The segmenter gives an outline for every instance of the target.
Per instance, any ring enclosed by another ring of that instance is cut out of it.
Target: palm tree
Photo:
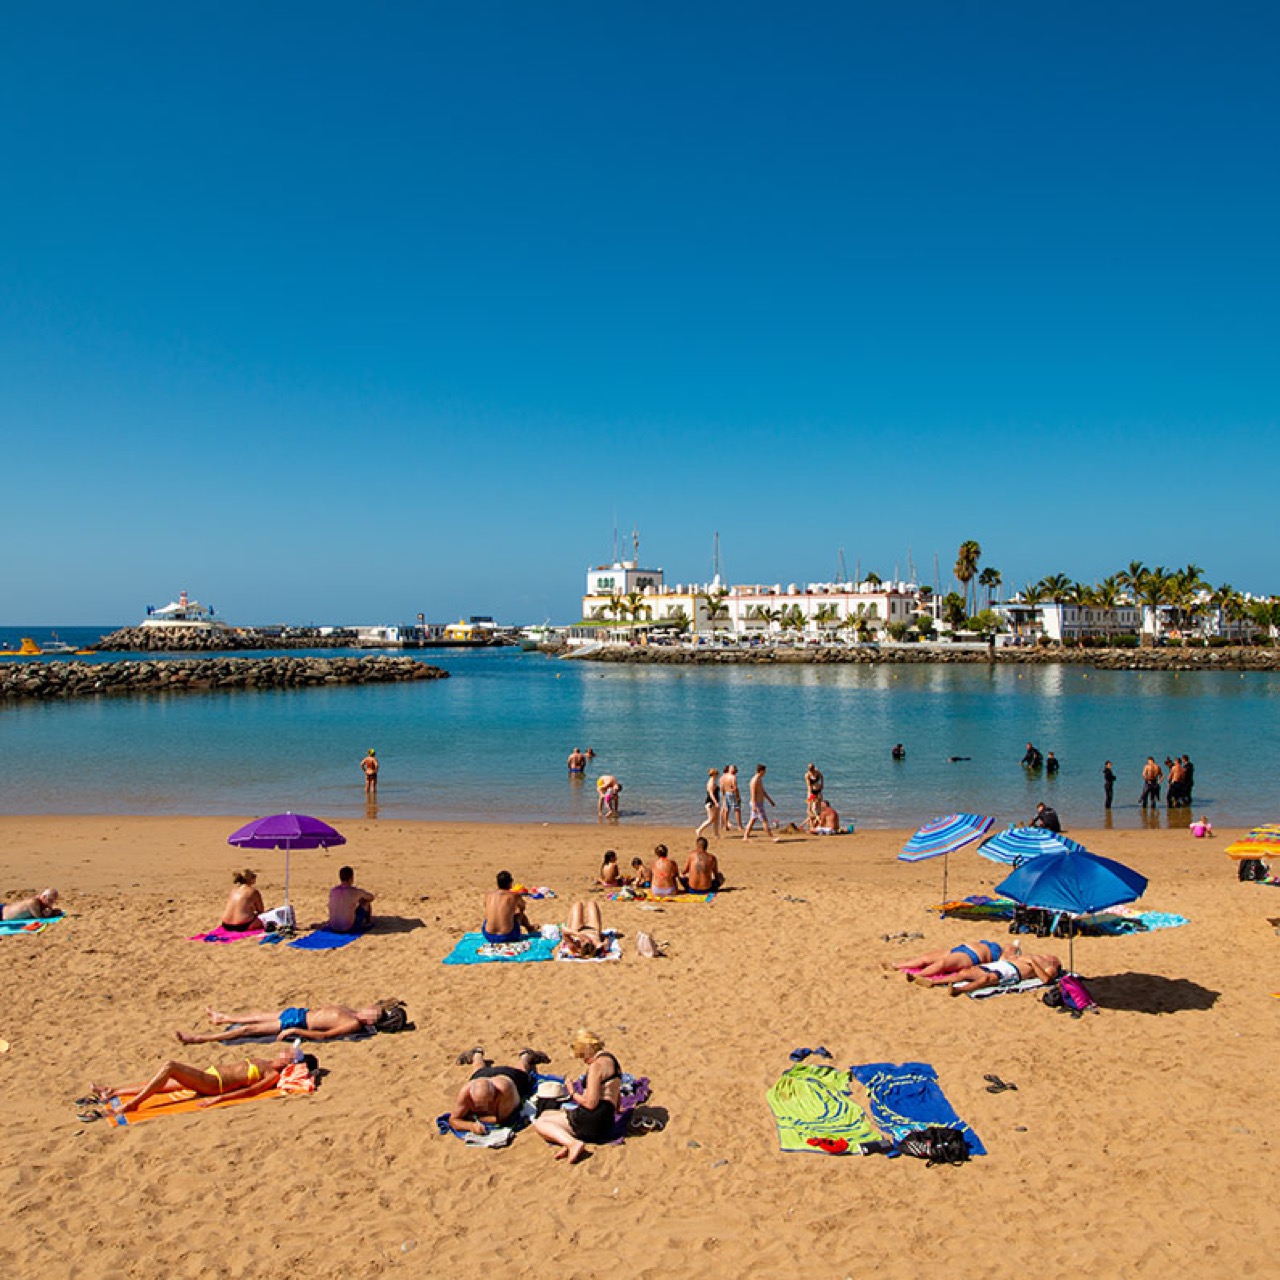
[[[827,603],[820,606],[814,613],[812,621],[823,631],[827,631],[832,623],[837,622],[839,617],[839,607],[833,603]]]
[[[983,568],[978,576],[978,582],[986,591],[986,601],[987,609],[990,610],[992,604],[993,594],[1002,584],[1002,576],[999,570],[993,567]]]
[[[1041,599],[1054,603],[1062,603],[1070,600],[1075,583],[1064,574],[1055,574],[1044,577],[1038,585],[1041,591]]]
[[[864,581],[871,586],[878,586],[882,585],[882,579],[876,572],[872,571],[865,574]]]
[[[1113,634],[1114,612],[1119,602],[1120,590],[1116,575],[1112,575],[1104,579],[1093,588],[1093,603],[1104,612],[1104,622],[1107,640],[1109,644]]]
[[[978,542],[973,540],[966,540],[960,545],[954,569],[954,574],[964,590],[966,612],[970,611],[969,604],[969,585],[977,573],[981,552],[981,548]]]
[[[1171,576],[1163,566],[1157,566],[1153,569],[1144,571],[1137,584],[1137,600],[1145,609],[1150,609],[1152,622],[1150,643],[1154,644],[1159,638],[1161,626],[1160,611],[1161,607],[1169,602],[1171,593]]]
[[[716,622],[729,617],[729,608],[724,602],[729,594],[728,588],[718,586],[695,592],[695,617],[696,615],[696,601],[700,599],[705,602],[708,621],[714,631]]]
[[[650,615],[651,611],[645,606],[643,593],[638,591],[630,591],[625,598],[625,608],[633,621],[639,621],[642,615]]]
[[[1115,577],[1120,588],[1128,592],[1133,602],[1137,605],[1141,582],[1148,572],[1143,562],[1134,560],[1130,562],[1126,569],[1120,571]]]

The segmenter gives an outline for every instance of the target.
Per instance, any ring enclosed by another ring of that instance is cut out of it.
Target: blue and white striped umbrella
[[[1016,866],[1036,858],[1051,854],[1080,853],[1088,852],[1082,845],[1060,834],[1041,828],[1011,826],[986,840],[979,848],[979,853],[996,862]]]
[[[948,854],[979,838],[993,826],[994,818],[985,815],[957,813],[938,818],[922,826],[908,841],[898,856],[900,860],[915,862]]]

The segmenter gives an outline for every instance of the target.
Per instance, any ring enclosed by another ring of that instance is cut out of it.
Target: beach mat
[[[369,930],[361,930],[353,932],[340,932],[322,928],[286,943],[291,948],[313,950],[332,950],[342,948],[362,937]]]
[[[509,1145],[518,1132],[529,1125],[536,1115],[534,1098],[522,1100],[521,1105],[505,1125],[488,1125],[484,1134],[456,1131],[449,1124],[449,1111],[435,1118],[440,1135],[453,1137],[470,1146],[485,1148],[500,1148]],[[532,1076],[536,1092],[537,1085],[548,1082],[563,1083],[563,1076],[536,1073]]]
[[[229,943],[248,938],[261,938],[264,932],[262,928],[239,931],[226,930],[221,924],[211,930],[190,936],[187,940],[209,943]]]
[[[465,965],[497,962],[518,963],[549,961],[553,959],[558,945],[558,939],[535,935],[516,943],[488,943],[481,932],[465,933],[442,962],[451,965]]]
[[[976,1134],[956,1113],[938,1084],[936,1070],[928,1064],[917,1062],[898,1064],[884,1062],[855,1065],[848,1072],[867,1090],[872,1119],[898,1142],[910,1132],[934,1126],[942,1126],[961,1130],[972,1155],[986,1155],[986,1149]]]
[[[200,1107],[201,1097],[189,1090],[154,1096],[146,1100],[136,1112],[123,1113],[113,1105],[106,1108],[106,1117],[113,1127],[126,1127],[147,1121],[179,1114],[200,1113],[259,1101],[263,1099],[285,1097],[284,1093],[277,1088],[251,1097],[221,1100],[208,1107]]]
[[[693,893],[683,892],[673,895],[663,897],[654,895],[647,890],[643,898],[631,896],[621,898],[618,893],[610,894],[609,901],[632,901],[648,905],[689,904],[708,904],[713,902],[716,896],[716,891],[705,893]]]
[[[0,921],[0,936],[15,936],[23,934],[33,935],[43,932],[64,917],[59,916],[45,919],[36,919]]]
[[[1003,898],[994,898],[984,895],[972,895],[965,898],[936,905],[932,909],[944,917],[977,921],[996,920],[1013,920],[1016,905],[1012,900]]]
[[[850,1097],[847,1073],[831,1066],[813,1065],[801,1062],[789,1067],[768,1091],[767,1100],[777,1125],[780,1147],[783,1152],[822,1152],[821,1148],[811,1145],[809,1139],[846,1140],[850,1152],[857,1153],[859,1144],[878,1141],[882,1136],[871,1123],[862,1107]]]

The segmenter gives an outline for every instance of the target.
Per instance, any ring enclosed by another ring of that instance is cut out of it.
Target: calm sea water
[[[1139,773],[1146,756],[1189,753],[1197,766],[1195,808],[1230,826],[1280,819],[1275,783],[1280,769],[1280,674],[1100,672],[1078,667],[933,666],[730,668],[633,667],[561,661],[507,649],[422,654],[454,678],[420,684],[256,693],[170,695],[0,707],[0,807],[11,813],[257,814],[290,809],[337,817],[366,815],[359,761],[371,745],[383,763],[377,817],[595,822],[595,787],[568,782],[563,760],[573,746],[594,747],[596,770],[616,773],[624,782],[622,821],[696,824],[707,768],[735,761],[744,780],[759,760],[770,766],[766,781],[783,820],[804,817],[804,766],[816,760],[841,817],[865,827],[907,827],[951,810],[984,811],[1003,821],[1028,819],[1041,798],[1057,808],[1067,826],[1103,825],[1101,766],[1109,757],[1119,777],[1111,823],[1118,828],[1143,826]],[[1057,779],[1028,779],[1018,762],[1029,739],[1063,761]],[[63,639],[80,644],[107,629],[65,628]],[[905,762],[891,761],[890,748],[900,740],[908,749]],[[13,632],[46,639],[49,631],[29,628]]]

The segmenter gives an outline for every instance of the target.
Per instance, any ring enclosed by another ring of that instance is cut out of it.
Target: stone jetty
[[[24,699],[50,700],[92,696],[304,688],[350,684],[390,683],[448,678],[448,672],[409,657],[377,656],[359,657],[293,657],[152,659],[93,662],[71,661],[29,661],[0,664],[0,701]]]
[[[278,631],[266,632],[251,628],[187,627],[175,626],[141,626],[122,628],[100,639],[92,648],[104,652],[220,652],[270,649],[351,647],[355,642],[355,634],[349,631],[335,631],[323,636],[316,629],[294,628],[282,633]]]
[[[664,665],[926,664],[1077,665],[1114,670],[1157,671],[1197,671],[1201,670],[1280,671],[1280,647],[1212,647],[1174,646],[1100,649],[1035,646],[990,649],[983,645],[894,645],[719,648],[610,645],[582,655],[582,661]]]

